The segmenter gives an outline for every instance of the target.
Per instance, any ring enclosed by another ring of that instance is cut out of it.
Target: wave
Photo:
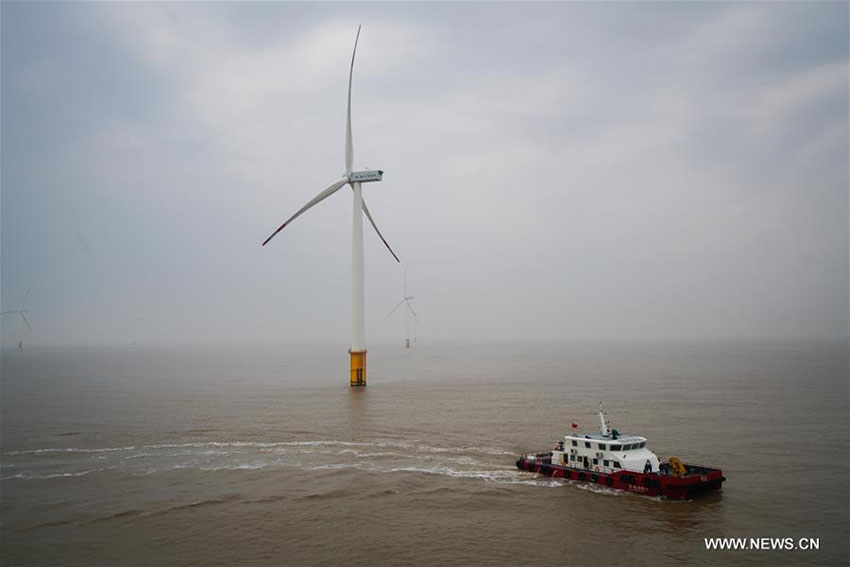
[[[364,467],[360,465],[354,464],[336,463],[338,464],[328,464],[315,466],[311,467],[307,467],[306,470],[312,471],[329,470],[334,470],[355,469],[364,470]]]
[[[39,480],[59,478],[76,477],[84,476],[90,474],[113,469],[99,468],[98,469],[94,469],[75,472],[57,473],[44,475],[19,473],[14,475],[0,477],[1,481],[18,479],[29,480]]]
[[[281,463],[267,462],[261,462],[257,461],[250,463],[235,463],[231,465],[211,466],[197,466],[198,470],[207,471],[232,470],[257,470],[281,465]]]
[[[499,469],[505,455],[514,455],[511,451],[496,447],[448,446],[434,446],[415,439],[403,441],[381,439],[365,441],[315,439],[288,441],[252,441],[242,440],[147,444],[94,448],[72,447],[33,449],[9,452],[4,455],[31,455],[31,459],[18,459],[14,473],[0,479],[51,479],[77,477],[108,470],[131,475],[155,475],[183,471],[248,471],[282,467],[313,471],[362,470],[371,473],[392,473],[405,472],[474,479],[505,484],[523,484],[537,486],[558,485],[550,480],[523,476],[510,465]],[[69,455],[80,453],[75,464],[68,464],[69,472],[55,472],[56,461],[50,458],[56,454]],[[49,474],[38,470],[41,457],[51,460]],[[85,467],[85,463],[95,462],[102,468]]]
[[[95,518],[86,523],[96,523],[103,522],[115,519],[119,519],[143,514],[144,512],[142,510],[132,509],[119,512],[105,516]]]
[[[265,448],[311,446],[346,447],[371,447],[404,449],[424,453],[468,454],[513,455],[514,452],[499,448],[471,446],[457,447],[437,447],[406,442],[367,442],[332,440],[311,440],[303,441],[260,442],[256,441],[218,441],[175,443],[96,448],[82,448],[74,447],[33,449],[13,451],[2,453],[8,456],[51,453],[96,453],[123,452],[139,450],[179,449],[194,448],[198,449],[209,448],[230,448],[234,447]]]
[[[53,478],[76,477],[83,476],[94,473],[101,472],[108,469],[101,468],[97,469],[85,470],[84,471],[69,473],[59,473],[47,475],[40,477],[46,479]]]
[[[591,492],[595,494],[599,494],[613,496],[620,496],[627,493],[626,492],[599,485],[585,482],[569,480],[565,483],[573,487]]]
[[[237,501],[242,500],[242,496],[238,494],[231,494],[220,498],[213,498],[195,501],[185,504],[181,504],[152,512],[148,513],[150,514],[157,515],[166,514],[171,512],[198,508],[230,503]]]
[[[317,493],[309,494],[302,497],[310,500],[318,500],[329,499],[342,498],[347,496],[351,494],[351,491],[346,489],[337,489],[322,493]]]
[[[251,504],[256,503],[269,503],[282,501],[287,500],[292,496],[283,494],[281,495],[272,495],[267,497],[249,500],[246,500],[246,502]]]
[[[59,520],[57,521],[48,522],[24,527],[17,530],[20,532],[24,532],[41,528],[52,527],[57,527],[63,525],[69,524],[74,522],[71,520]]]
[[[508,468],[489,470],[463,470],[444,466],[426,467],[408,466],[382,470],[382,472],[396,473],[401,472],[425,474],[477,480],[501,484],[513,484],[546,487],[563,486],[563,481],[559,479],[536,477],[530,477],[517,470]]]
[[[138,516],[145,516],[166,514],[170,512],[229,503],[242,500],[242,496],[238,494],[232,494],[219,498],[214,498],[195,501],[184,504],[175,505],[164,509],[152,511],[146,511],[138,509],[133,509],[125,510],[103,516],[93,518],[85,522],[68,519],[49,522],[24,527],[19,529],[20,532],[49,527],[55,527],[70,524],[91,524],[123,519]],[[284,497],[273,497],[267,499],[250,501],[257,502],[272,501],[286,498]]]
[[[52,453],[94,453],[111,452],[135,450],[136,446],[128,446],[126,447],[90,448],[49,448],[25,450],[5,452],[2,454],[7,456],[33,454]]]
[[[470,469],[442,464],[430,466],[414,465],[391,467],[383,467],[361,460],[348,463],[328,463],[306,466],[301,463],[286,463],[271,461],[238,462],[220,465],[180,464],[162,468],[151,468],[140,472],[144,474],[159,474],[181,470],[221,471],[252,470],[283,466],[295,466],[307,471],[330,471],[357,470],[375,474],[387,474],[408,473],[474,480],[504,485],[520,485],[549,488],[567,485],[574,486],[580,489],[602,494],[619,495],[619,491],[592,484],[542,477],[508,467],[500,468],[480,468]],[[2,477],[2,480],[21,479],[28,480],[78,477],[113,469],[101,468],[81,471],[43,475],[18,474]],[[170,508],[165,511],[226,502],[237,498],[233,496],[226,499],[204,500]],[[110,517],[106,517],[92,521],[99,521]],[[486,463],[474,462],[479,465]],[[462,464],[472,464],[466,461]]]

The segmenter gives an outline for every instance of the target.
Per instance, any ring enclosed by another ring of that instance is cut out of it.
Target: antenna
[[[602,401],[599,404],[598,416],[600,420],[600,432],[603,437],[608,437],[611,432],[610,428],[610,424],[604,411],[602,405]]]

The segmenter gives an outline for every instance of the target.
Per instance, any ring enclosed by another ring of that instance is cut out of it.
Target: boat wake
[[[474,479],[489,482],[538,486],[557,486],[559,481],[535,479],[513,468],[513,452],[499,447],[436,446],[410,441],[385,440],[359,441],[321,439],[271,442],[251,441],[217,441],[128,445],[111,447],[59,447],[18,450],[3,453],[1,481],[25,481],[80,477],[95,474],[149,475],[176,474],[186,470],[210,472],[223,471],[253,471],[271,468],[292,468],[310,471],[336,471],[357,470],[374,473],[437,475],[462,479]]]

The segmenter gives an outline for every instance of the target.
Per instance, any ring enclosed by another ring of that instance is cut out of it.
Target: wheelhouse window
[[[639,444],[639,448],[644,448],[646,444],[646,442],[642,442]]]
[[[596,458],[593,459],[593,464],[596,465],[600,464],[599,463],[599,460]]]
[[[606,450],[606,445],[602,443],[599,443],[598,445],[600,450]]]
[[[585,447],[587,448],[591,448],[591,443],[589,442],[585,442]]]
[[[571,442],[572,446],[577,447],[577,442],[576,440],[572,440]]]
[[[609,461],[610,460],[603,460],[603,464],[605,467],[609,467],[610,466]]]
[[[621,467],[620,463],[617,461],[613,461],[612,463],[614,468],[620,469]]]
[[[622,447],[621,445],[611,445],[611,451],[620,451]]]

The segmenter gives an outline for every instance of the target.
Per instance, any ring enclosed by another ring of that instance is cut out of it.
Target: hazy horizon
[[[348,344],[350,329],[351,192],[345,188],[305,214],[263,248],[259,245],[276,227],[341,174],[348,65],[357,25],[362,24],[352,94],[355,168],[381,168],[384,182],[364,185],[364,196],[377,223],[403,263],[395,262],[366,222],[366,346],[398,344],[404,336],[404,315],[386,316],[402,295],[404,264],[409,263],[408,292],[420,317],[416,332],[419,342],[784,340],[847,341],[850,336],[850,158],[850,40],[848,3],[625,3],[462,4],[2,3],[2,311],[15,310],[29,288],[24,347],[43,345],[160,344]],[[16,316],[2,316],[2,346],[11,349],[19,339]]]
[[[568,349],[572,347],[621,347],[625,348],[656,347],[710,348],[716,346],[751,348],[781,346],[796,347],[849,348],[848,339],[840,337],[651,337],[558,338],[522,337],[481,338],[470,337],[466,338],[448,338],[411,342],[410,349],[427,350],[461,347],[475,348],[488,347],[556,347]],[[108,350],[179,349],[194,350],[225,349],[229,348],[266,351],[272,349],[325,349],[343,352],[347,347],[346,339],[334,340],[309,339],[284,342],[271,340],[254,342],[224,341],[193,341],[137,340],[127,342],[118,340],[97,342],[72,341],[53,344],[32,341],[24,343],[24,350],[104,349]],[[378,351],[404,350],[402,339],[377,339],[370,341],[368,351],[373,354]],[[1,346],[0,350],[9,354],[20,352],[16,341]],[[340,360],[348,360],[347,356],[340,355]]]

